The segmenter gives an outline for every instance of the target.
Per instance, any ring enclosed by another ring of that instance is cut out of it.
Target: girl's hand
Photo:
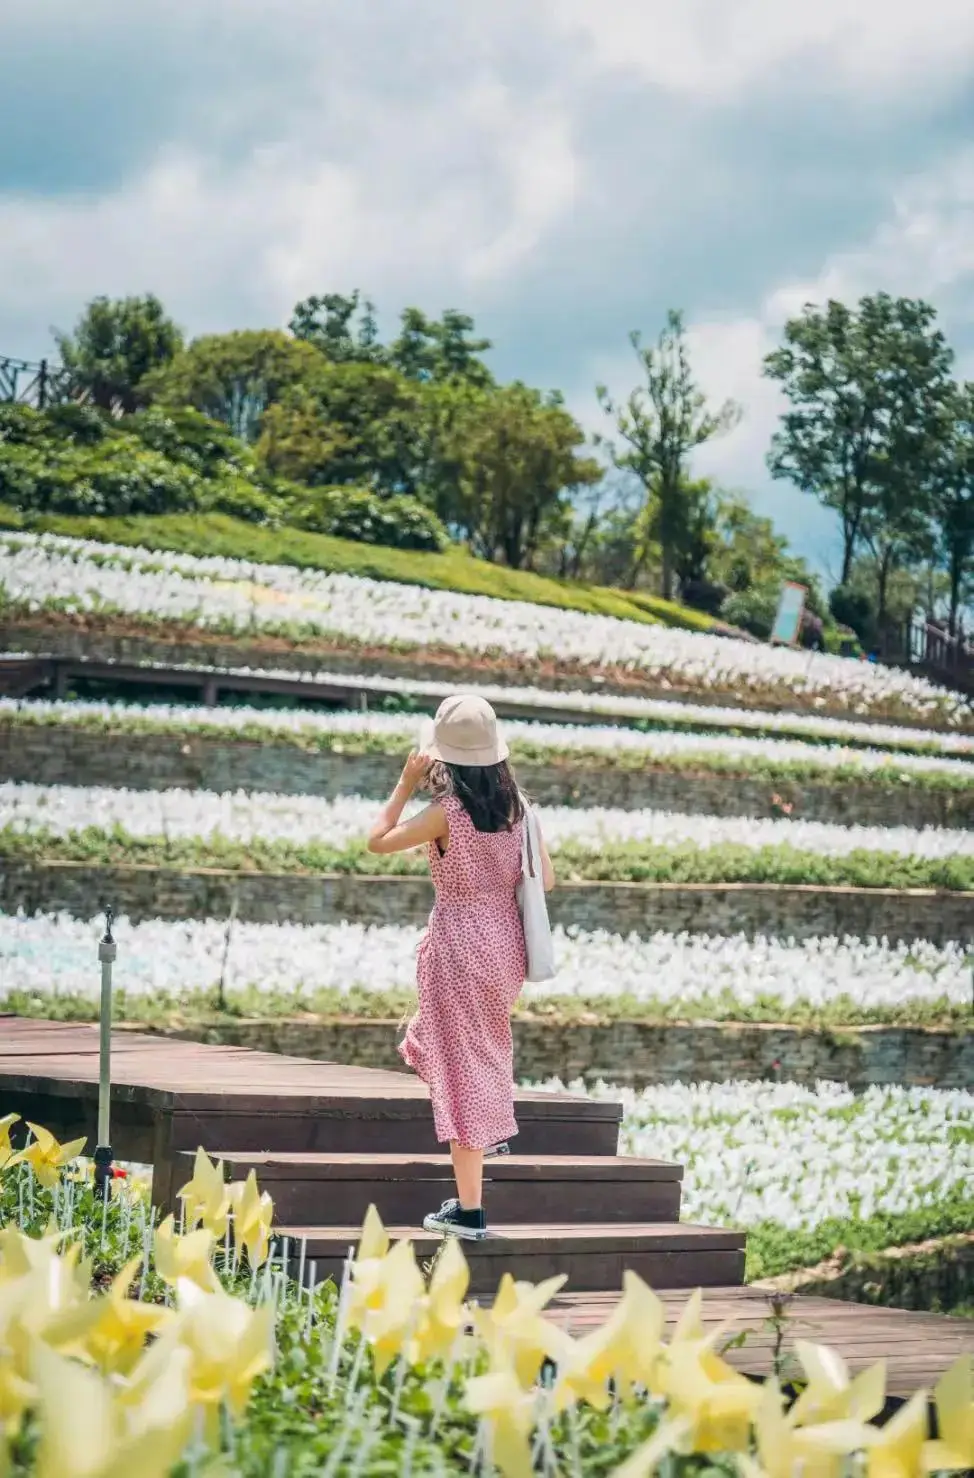
[[[432,762],[429,757],[424,755],[417,751],[412,751],[405,762],[400,781],[400,787],[412,794],[425,780],[429,773]]]

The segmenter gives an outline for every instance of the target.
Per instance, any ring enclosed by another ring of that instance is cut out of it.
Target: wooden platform
[[[178,1188],[190,1178],[192,1157],[200,1144],[238,1178],[254,1167],[275,1198],[280,1235],[304,1239],[321,1277],[336,1274],[370,1204],[429,1256],[437,1244],[416,1225],[452,1193],[449,1160],[438,1151],[427,1092],[412,1074],[385,1072],[123,1032],[113,1037],[112,1141],[116,1156],[153,1163],[153,1197],[163,1210],[175,1209]],[[679,1220],[682,1171],[677,1165],[616,1157],[621,1106],[568,1095],[519,1093],[517,1154],[490,1162],[484,1194],[495,1232],[473,1259],[475,1293],[489,1297],[504,1270],[532,1279],[565,1269],[578,1290],[618,1289],[626,1265],[660,1286],[740,1282],[743,1276],[745,1236],[738,1232],[684,1226]],[[98,1070],[96,1027],[0,1017],[0,1112],[16,1111],[60,1135],[94,1134]]]
[[[845,1359],[853,1374],[880,1359],[887,1361],[887,1395],[901,1402],[922,1386],[930,1387],[959,1355],[974,1352],[974,1320],[862,1305],[813,1296],[796,1297],[788,1307],[782,1349],[785,1379],[800,1374],[792,1350],[796,1339],[829,1345]],[[748,1337],[741,1348],[727,1351],[728,1362],[751,1377],[764,1378],[774,1371],[776,1339],[767,1323],[771,1310],[767,1293],[755,1287],[706,1288],[703,1303],[703,1321],[706,1328],[732,1320],[730,1335],[745,1329]],[[602,1323],[619,1295],[570,1293],[557,1298],[552,1313],[577,1334]],[[663,1290],[659,1294],[666,1308],[668,1328],[673,1326],[688,1297],[687,1291]]]
[[[411,1235],[421,1258],[430,1257],[437,1243],[419,1229],[423,1212],[451,1193],[449,1161],[436,1147],[427,1093],[411,1076],[166,1039],[125,1031],[113,1037],[113,1145],[117,1156],[154,1164],[154,1199],[170,1210],[199,1144],[224,1161],[234,1178],[254,1168],[275,1201],[279,1234],[304,1241],[320,1278],[338,1272],[368,1204],[375,1203],[395,1235]],[[693,1287],[705,1288],[705,1321],[732,1320],[749,1331],[744,1347],[729,1356],[743,1370],[760,1377],[772,1368],[774,1339],[767,1327],[768,1295],[743,1287],[744,1234],[679,1222],[682,1169],[666,1162],[616,1156],[620,1106],[570,1096],[519,1094],[517,1154],[487,1161],[484,1192],[493,1235],[481,1246],[468,1245],[474,1297],[490,1298],[503,1271],[532,1280],[567,1272],[571,1292],[557,1300],[554,1313],[578,1332],[602,1320],[618,1297],[625,1268],[640,1272],[662,1295],[673,1320]],[[98,1065],[96,1027],[0,1017],[0,1114],[15,1110],[64,1137],[85,1132],[93,1145]],[[974,1323],[802,1297],[791,1304],[785,1348],[797,1337],[830,1343],[857,1369],[882,1356],[889,1362],[891,1395],[901,1397],[934,1380],[959,1352],[974,1350]]]

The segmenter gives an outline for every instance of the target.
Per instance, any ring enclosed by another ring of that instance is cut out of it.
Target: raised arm
[[[438,803],[432,804],[418,815],[402,823],[402,812],[429,771],[430,761],[420,753],[414,752],[409,755],[398,783],[370,831],[367,845],[370,853],[384,855],[412,849],[437,840],[447,840],[449,832],[446,813]]]

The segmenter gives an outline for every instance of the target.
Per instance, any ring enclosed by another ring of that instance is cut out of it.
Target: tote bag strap
[[[523,793],[519,793],[523,809],[523,834],[522,865],[526,875],[532,878],[536,876],[533,839],[533,813],[529,804]]]

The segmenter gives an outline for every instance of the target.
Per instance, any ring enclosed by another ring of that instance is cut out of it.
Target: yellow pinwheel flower
[[[171,1338],[190,1351],[189,1384],[190,1401],[206,1409],[210,1433],[218,1432],[220,1404],[225,1403],[235,1415],[241,1414],[247,1403],[254,1380],[273,1365],[274,1311],[269,1302],[254,1310],[241,1300],[226,1293],[218,1283],[211,1292],[204,1292],[195,1281],[180,1280],[177,1287],[178,1322],[173,1326]]]
[[[139,1421],[139,1412],[125,1413],[106,1382],[99,1375],[55,1353],[39,1342],[33,1353],[33,1374],[39,1397],[41,1436],[35,1471],[38,1478],[134,1478],[165,1478],[181,1455],[185,1442],[185,1389],[170,1400],[167,1408]]]
[[[866,1478],[915,1478],[922,1472],[921,1459],[924,1442],[929,1433],[928,1407],[928,1391],[921,1389],[880,1428],[873,1428],[869,1447],[866,1452]]]
[[[210,1160],[204,1149],[200,1147],[196,1151],[193,1178],[179,1190],[178,1195],[185,1207],[185,1223],[187,1230],[191,1231],[201,1224],[211,1233],[218,1243],[226,1234],[230,1207],[230,1200],[225,1182],[224,1166],[222,1161],[215,1163]]]
[[[927,1471],[969,1469],[974,1468],[974,1359],[968,1354],[960,1356],[936,1384],[935,1395],[939,1440],[925,1443],[922,1454],[922,1461]]]
[[[434,1266],[428,1292],[421,1307],[423,1316],[415,1337],[417,1360],[424,1361],[446,1357],[453,1348],[456,1340],[468,1317],[465,1302],[470,1279],[469,1268],[457,1238],[446,1238]]]
[[[89,1357],[105,1373],[128,1374],[143,1356],[147,1337],[155,1334],[175,1317],[172,1311],[162,1306],[129,1299],[128,1292],[142,1260],[137,1256],[124,1266],[114,1279],[107,1293],[67,1314],[55,1327],[56,1340],[52,1341],[49,1330],[46,1340],[64,1352]]]
[[[754,1421],[754,1427],[761,1467],[760,1471],[739,1459],[749,1474],[763,1471],[767,1478],[793,1478],[798,1471],[806,1478],[839,1478],[849,1454],[869,1448],[874,1429],[861,1422],[850,1419],[835,1421],[816,1426],[795,1427],[785,1412],[782,1394],[776,1378],[771,1377],[764,1384]]]
[[[752,1422],[762,1397],[762,1389],[738,1373],[712,1350],[713,1334],[708,1339],[686,1340],[670,1346],[661,1363],[659,1376],[660,1384],[674,1415],[687,1418],[690,1425],[688,1440],[694,1452],[743,1451],[748,1447]]]
[[[8,1165],[14,1154],[10,1139],[10,1131],[13,1125],[19,1122],[19,1115],[11,1113],[0,1118],[0,1176]]]
[[[51,1190],[58,1182],[61,1170],[81,1155],[87,1142],[84,1136],[63,1145],[46,1129],[28,1122],[28,1127],[34,1137],[31,1143],[24,1149],[13,1154],[6,1162],[7,1169],[21,1163],[30,1163],[40,1184]]]
[[[405,1240],[397,1243],[381,1262],[381,1274],[371,1291],[367,1307],[362,1314],[359,1327],[371,1346],[376,1373],[380,1378],[394,1359],[401,1355],[411,1364],[415,1359],[415,1341],[424,1313],[426,1286],[411,1243]]]
[[[795,1342],[795,1351],[807,1378],[807,1384],[788,1415],[793,1425],[804,1425],[810,1422],[824,1422],[848,1418],[861,1421],[869,1421],[882,1411],[886,1400],[886,1362],[878,1361],[851,1380],[846,1363],[838,1353],[824,1346],[800,1340]]]
[[[174,1216],[169,1215],[156,1230],[154,1240],[154,1258],[156,1271],[167,1284],[174,1287],[182,1280],[191,1280],[204,1290],[211,1290],[220,1285],[211,1262],[213,1235],[205,1229],[199,1229],[180,1237],[175,1230]]]
[[[234,1217],[234,1234],[237,1245],[246,1251],[248,1262],[252,1269],[263,1265],[268,1255],[273,1224],[273,1202],[269,1194],[259,1192],[255,1171],[251,1170],[245,1182],[232,1184],[227,1191],[228,1201]]]
[[[467,1410],[472,1414],[487,1419],[491,1439],[491,1461],[506,1478],[534,1478],[530,1439],[534,1418],[535,1402],[532,1394],[525,1391],[513,1367],[502,1363],[497,1369],[467,1381],[464,1399]]]
[[[542,1311],[567,1281],[565,1275],[556,1276],[538,1285],[515,1281],[510,1274],[503,1274],[492,1309],[475,1311],[475,1326],[488,1349],[492,1366],[506,1369],[509,1365],[524,1388],[530,1387],[535,1381],[545,1358],[556,1358],[564,1343],[563,1332],[542,1317]]]
[[[607,1384],[611,1378],[620,1389],[640,1384],[652,1392],[658,1391],[658,1368],[663,1348],[662,1337],[665,1325],[664,1305],[638,1275],[626,1270],[623,1295],[608,1319],[598,1328],[574,1342],[569,1341],[557,1361],[559,1377],[555,1389],[555,1403],[560,1410],[576,1399],[584,1399],[591,1405],[602,1407],[608,1400]]]

